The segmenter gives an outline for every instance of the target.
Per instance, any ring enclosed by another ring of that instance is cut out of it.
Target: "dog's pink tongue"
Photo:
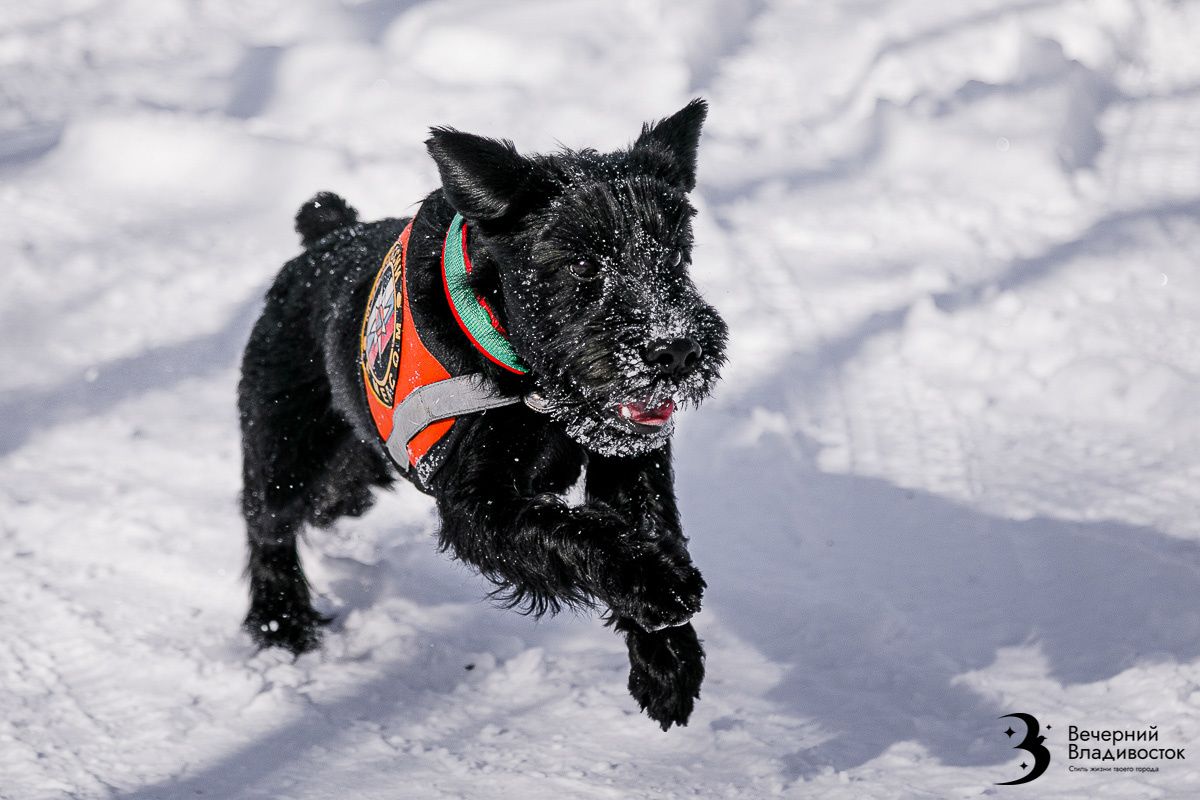
[[[623,417],[641,425],[656,426],[664,425],[670,418],[675,408],[673,400],[668,400],[657,406],[648,408],[645,403],[635,402],[622,403],[618,408],[619,414]]]

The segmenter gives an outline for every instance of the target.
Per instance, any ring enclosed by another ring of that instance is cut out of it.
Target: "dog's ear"
[[[632,154],[636,156],[668,155],[671,162],[665,166],[665,177],[686,191],[691,191],[695,187],[697,154],[701,129],[707,114],[707,102],[697,97],[678,112],[656,123],[644,125],[640,135],[634,144]]]
[[[431,128],[431,136],[426,142],[427,149],[437,165],[441,178],[443,191],[450,204],[467,219],[484,222],[498,220],[511,210],[532,172],[532,163],[519,154],[510,141],[492,139],[447,128]]]

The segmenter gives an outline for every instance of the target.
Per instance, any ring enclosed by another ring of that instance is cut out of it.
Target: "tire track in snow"
[[[887,59],[930,44],[972,28],[1019,16],[1035,11],[1063,5],[1068,0],[1020,0],[1020,2],[1002,3],[993,8],[969,14],[942,24],[935,25],[908,36],[886,40],[876,47],[871,56],[836,102],[825,112],[803,121],[806,126],[817,127],[829,124],[848,113],[863,97],[874,73]]]

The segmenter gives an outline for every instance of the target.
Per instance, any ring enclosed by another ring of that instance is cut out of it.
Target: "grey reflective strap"
[[[386,442],[387,451],[398,464],[407,465],[409,461],[407,446],[410,440],[432,423],[440,420],[522,402],[520,395],[499,395],[489,381],[478,373],[445,379],[419,387],[409,394],[393,411],[393,429]]]

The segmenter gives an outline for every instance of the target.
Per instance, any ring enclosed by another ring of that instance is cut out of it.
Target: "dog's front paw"
[[[626,625],[626,632],[630,663],[628,689],[640,707],[666,731],[673,725],[685,726],[693,710],[704,676],[704,651],[691,623],[654,632],[640,631]]]
[[[260,648],[283,647],[296,656],[318,648],[321,642],[321,628],[332,620],[310,608],[299,612],[293,610],[284,612],[252,608],[243,624],[243,628]]]
[[[640,553],[611,576],[610,587],[604,599],[617,615],[633,619],[643,630],[652,631],[684,624],[700,611],[702,596],[706,585],[700,573],[689,561],[671,556],[656,547]]]

